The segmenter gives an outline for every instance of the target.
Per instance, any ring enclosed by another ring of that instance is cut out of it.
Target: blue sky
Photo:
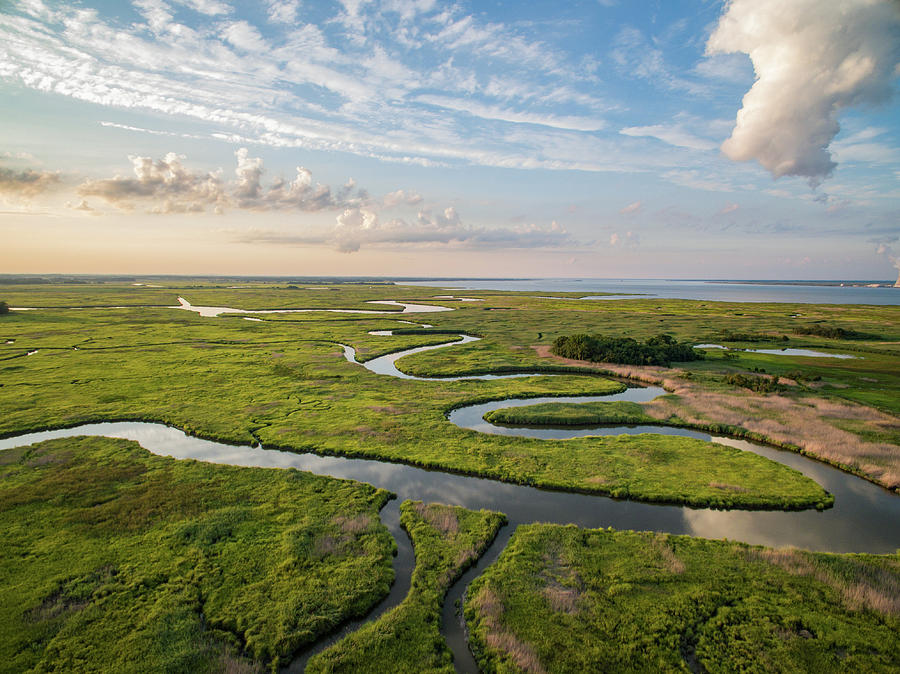
[[[900,106],[895,94],[900,64],[900,7],[892,0],[748,0],[528,2],[439,2],[435,0],[275,0],[247,3],[230,0],[141,0],[109,2],[5,2],[0,17],[0,225],[14,272],[218,273],[761,278],[892,278],[900,251]]]

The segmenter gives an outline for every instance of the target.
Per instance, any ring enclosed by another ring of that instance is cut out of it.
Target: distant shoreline
[[[125,283],[143,280],[203,280],[217,282],[276,282],[308,284],[313,283],[361,284],[372,283],[434,283],[443,284],[451,282],[533,282],[537,281],[572,282],[639,282],[692,283],[797,286],[894,287],[895,280],[833,279],[829,280],[777,279],[715,279],[693,278],[682,279],[666,278],[597,278],[575,277],[567,278],[545,277],[474,277],[374,276],[305,276],[283,275],[272,276],[258,275],[214,275],[142,274],[132,275],[110,274],[0,274],[0,285],[15,285],[57,283],[88,283],[92,282]]]

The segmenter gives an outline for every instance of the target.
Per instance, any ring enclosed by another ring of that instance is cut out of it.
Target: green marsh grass
[[[101,438],[65,438],[0,452],[0,528],[4,533],[4,554],[0,559],[0,579],[5,593],[0,609],[0,671],[207,671],[275,669],[297,651],[349,618],[363,615],[387,593],[393,578],[391,560],[395,544],[377,515],[390,493],[359,483],[315,476],[292,470],[229,467],[155,456],[130,441]]]
[[[645,413],[640,404],[626,401],[616,401],[610,402],[599,401],[579,404],[555,403],[545,403],[521,407],[502,408],[488,412],[483,416],[486,421],[499,424],[531,426],[586,426],[608,424],[622,424],[633,425],[659,422]]]
[[[19,354],[36,349],[38,354],[0,362],[1,434],[105,420],[142,420],[168,423],[193,434],[224,442],[249,443],[257,436],[269,448],[383,459],[526,484],[660,502],[752,508],[802,508],[827,506],[830,498],[814,482],[778,464],[699,441],[651,436],[564,441],[541,441],[485,435],[455,427],[446,420],[447,411],[468,403],[512,397],[602,394],[620,390],[622,385],[597,376],[556,376],[487,381],[420,382],[375,375],[345,360],[338,343],[358,345],[380,340],[388,350],[392,340],[366,334],[386,322],[383,317],[351,317],[341,314],[293,314],[290,319],[249,322],[236,317],[206,318],[175,309],[126,309],[118,310],[45,310],[4,317],[1,329],[16,343],[0,347],[0,351]],[[727,493],[710,487],[710,483],[738,484],[746,491]],[[408,335],[397,339],[431,343],[435,335]],[[480,343],[438,350],[465,354]]]
[[[412,539],[416,560],[410,592],[401,604],[311,659],[306,672],[369,672],[376,674],[384,672],[416,674],[422,672],[454,673],[451,654],[439,631],[443,599],[450,586],[481,554],[494,538],[506,519],[503,514],[484,510],[474,511],[452,506],[406,501],[401,505],[401,523]]]
[[[895,672],[900,665],[900,555],[842,555],[771,549],[729,542],[641,532],[581,529],[571,526],[535,524],[520,526],[498,560],[469,587],[465,609],[471,644],[484,672],[663,671],[723,671]]]

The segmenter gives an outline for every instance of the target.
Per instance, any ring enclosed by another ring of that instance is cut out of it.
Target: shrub
[[[741,374],[730,374],[725,377],[725,382],[732,385],[749,389],[759,393],[765,393],[776,392],[784,390],[784,386],[778,383],[778,377],[763,377],[749,376]]]
[[[699,360],[704,357],[687,343],[678,343],[671,335],[662,334],[649,338],[644,344],[630,338],[607,337],[600,335],[580,334],[558,337],[553,343],[552,352],[557,355],[572,359],[635,365],[660,365],[667,366],[673,361],[687,361]]]
[[[763,334],[737,333],[727,330],[721,330],[719,338],[721,341],[734,342],[765,342],[775,340],[788,341],[789,339],[786,335],[778,336]]]
[[[832,326],[814,324],[807,326],[803,326],[796,328],[794,332],[799,335],[807,335],[823,337],[833,339],[857,340],[864,339],[878,339],[878,336],[859,332],[855,330]]]

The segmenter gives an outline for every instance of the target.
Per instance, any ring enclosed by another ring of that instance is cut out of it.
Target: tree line
[[[580,333],[572,335],[559,337],[554,341],[551,350],[556,355],[571,359],[634,365],[654,365],[669,366],[671,362],[693,361],[702,359],[704,355],[694,350],[689,343],[679,343],[670,335],[662,334],[649,338],[643,343],[629,337],[612,337]]]

